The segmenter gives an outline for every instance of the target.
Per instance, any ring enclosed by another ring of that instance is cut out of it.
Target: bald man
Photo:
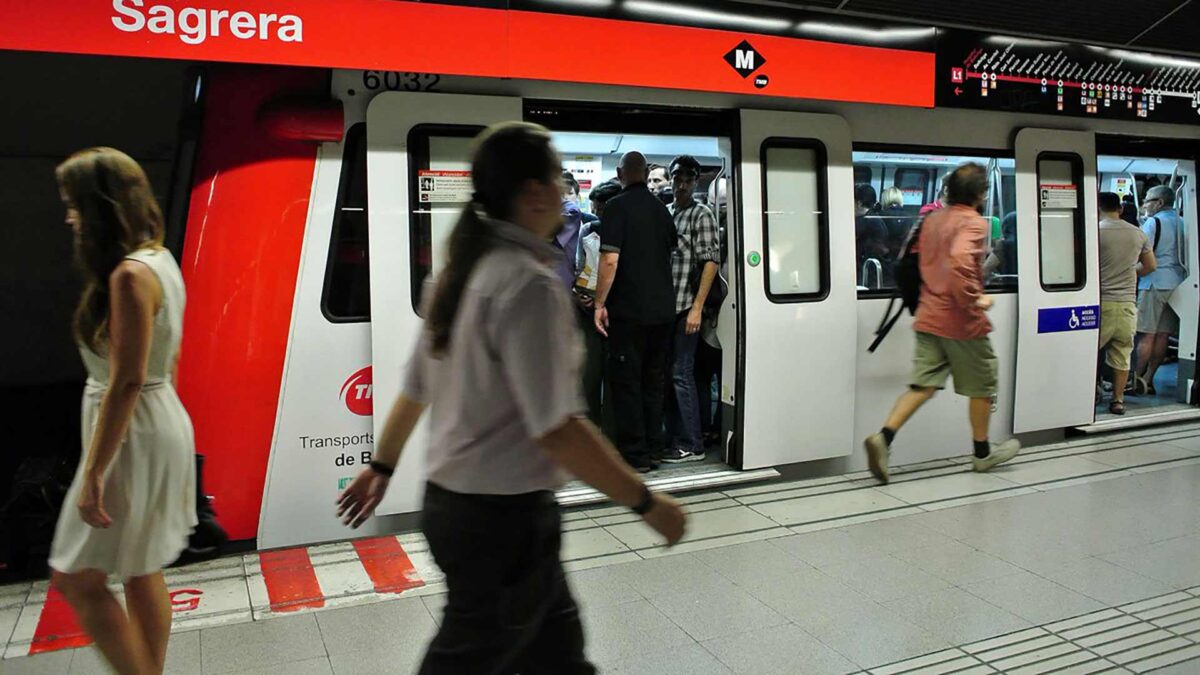
[[[623,192],[607,202],[601,228],[601,257],[594,318],[596,330],[608,337],[608,364],[618,447],[628,463],[643,473],[657,468],[657,459],[664,453],[663,418],[666,376],[675,310],[671,261],[676,242],[675,224],[669,210],[647,188],[647,160],[639,151],[623,154],[617,171]]]

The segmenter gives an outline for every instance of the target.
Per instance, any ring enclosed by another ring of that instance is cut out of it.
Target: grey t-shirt
[[[550,266],[558,252],[526,230],[511,224],[491,221],[500,243],[477,263],[464,290],[445,355],[435,360],[430,351],[430,335],[424,329],[408,365],[402,390],[407,397],[430,405],[431,431],[427,460],[429,481],[451,491],[474,494],[514,494],[557,489],[564,480],[564,474],[535,441],[573,417],[585,414],[578,373],[582,360],[582,347],[573,307],[567,291]],[[425,306],[433,293],[432,283],[425,284]]]
[[[1150,245],[1146,234],[1139,228],[1123,220],[1116,220],[1105,218],[1099,224],[1100,284],[1101,301],[1136,302],[1137,280],[1136,267],[1142,254],[1150,251]]]

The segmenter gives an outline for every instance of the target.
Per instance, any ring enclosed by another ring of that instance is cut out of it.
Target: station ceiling
[[[844,16],[908,22],[943,27],[962,28],[1015,35],[1056,39],[1079,43],[1165,52],[1194,56],[1200,55],[1200,0],[829,0],[730,0],[726,6],[751,4],[802,9]]]

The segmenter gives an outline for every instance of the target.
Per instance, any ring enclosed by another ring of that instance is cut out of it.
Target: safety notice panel
[[[471,200],[473,192],[473,185],[470,171],[456,170],[419,170],[418,175],[418,201],[424,203],[464,203]]]
[[[1077,187],[1073,184],[1054,184],[1044,183],[1039,185],[1040,203],[1042,209],[1073,209],[1077,207]]]

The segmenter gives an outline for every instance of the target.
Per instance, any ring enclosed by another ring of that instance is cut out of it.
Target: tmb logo
[[[766,60],[748,41],[744,40],[738,45],[725,55],[724,59],[742,78],[746,78],[765,64]]]
[[[373,412],[372,387],[372,369],[370,365],[352,374],[343,385],[339,397],[344,401],[346,406],[352,413],[362,416],[371,416]]]

